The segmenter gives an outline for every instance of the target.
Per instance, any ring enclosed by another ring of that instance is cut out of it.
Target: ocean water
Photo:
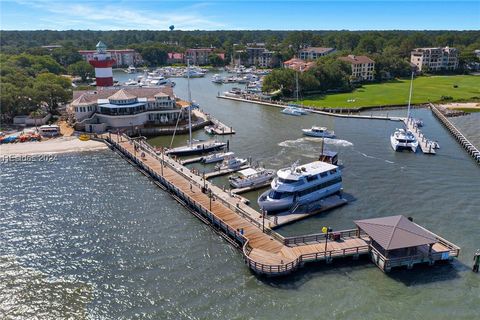
[[[191,80],[193,98],[206,110],[236,129],[237,134],[229,138],[232,152],[275,169],[291,165],[293,161],[308,162],[316,158],[322,144],[316,139],[302,137],[300,129],[322,124],[336,131],[337,139],[326,139],[325,147],[338,152],[343,166],[344,190],[353,200],[348,205],[280,229],[283,236],[318,232],[325,224],[337,230],[352,227],[355,219],[401,214],[412,217],[418,223],[462,247],[460,258],[449,264],[383,273],[365,258],[358,261],[338,260],[331,264],[309,264],[288,278],[265,279],[254,276],[244,264],[241,254],[125,161],[109,150],[58,155],[55,162],[14,162],[0,163],[0,319],[36,318],[41,319],[332,319],[474,319],[480,312],[480,275],[470,272],[473,254],[480,246],[480,169],[426,108],[413,111],[425,122],[424,133],[439,142],[441,147],[436,156],[391,151],[388,136],[400,124],[386,121],[341,119],[314,115],[294,117],[281,114],[279,109],[218,99],[215,94],[230,86],[216,86],[207,78]],[[479,139],[478,122],[461,124],[473,139]],[[176,95],[186,98],[185,79],[177,79]],[[151,144],[170,145],[168,136],[150,139]],[[259,190],[246,195],[254,207]],[[174,145],[184,144],[187,136],[176,137]],[[220,185],[228,183],[224,177],[213,180]],[[201,171],[213,169],[196,164]],[[194,137],[206,138],[199,130]],[[403,115],[403,110],[390,111]]]

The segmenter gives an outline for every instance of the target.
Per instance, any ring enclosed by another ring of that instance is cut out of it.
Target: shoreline
[[[29,142],[9,144],[4,144],[0,145],[0,155],[3,156],[39,155],[46,154],[54,154],[89,151],[97,151],[109,148],[102,142],[92,140],[84,141],[79,140],[78,137],[71,136],[73,137],[60,137],[38,142]]]

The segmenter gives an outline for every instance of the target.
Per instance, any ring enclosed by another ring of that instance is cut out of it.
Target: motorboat
[[[232,89],[226,92],[224,92],[224,95],[228,97],[237,97],[244,93],[243,92],[240,88],[234,87]]]
[[[212,135],[215,134],[214,129],[214,127],[212,126],[205,126],[204,129],[204,131],[208,134]]]
[[[136,81],[132,79],[130,79],[124,83],[127,86],[139,86],[139,83]]]
[[[298,107],[298,106],[293,104],[289,104],[288,107],[297,111],[303,115],[306,115],[310,113],[309,111],[302,107]]]
[[[430,140],[426,143],[429,145],[432,145],[430,146],[434,149],[440,149],[440,146],[438,142],[436,141]]]
[[[404,149],[409,150],[416,152],[416,151],[418,147],[418,142],[416,138],[413,134],[413,133],[408,130],[402,129],[398,129],[391,135],[390,139],[392,148],[396,151],[399,151]]]
[[[325,127],[312,126],[310,129],[302,129],[303,134],[307,136],[315,137],[328,138],[334,138],[335,136],[334,131],[330,131]]]
[[[132,65],[130,65],[126,70],[127,73],[132,74],[136,72],[136,68]]]
[[[229,177],[229,182],[232,187],[237,188],[253,187],[263,185],[275,177],[275,170],[261,168],[257,169],[249,168],[239,171],[237,175],[233,175]]]
[[[300,206],[313,203],[338,192],[342,190],[342,183],[341,170],[335,165],[320,161],[316,161],[302,165],[295,163],[290,167],[278,170],[275,178],[271,183],[271,188],[262,194],[258,199],[258,203],[261,209],[268,213],[293,212]]]
[[[247,164],[248,160],[247,159],[237,158],[232,156],[223,160],[221,164],[217,164],[215,167],[216,170],[224,170],[237,169],[241,167],[246,164]]]
[[[186,70],[183,76],[183,77],[188,78],[195,78],[204,77],[206,73],[200,70],[188,69],[190,70]]]
[[[289,107],[287,107],[280,111],[284,114],[295,116],[299,116],[303,115],[302,113],[295,108]]]
[[[424,124],[423,120],[414,118],[412,119],[414,126],[419,127],[419,128],[424,126]]]
[[[219,74],[215,74],[212,78],[212,82],[215,83],[220,84],[224,83],[224,77],[220,76]]]
[[[202,162],[206,164],[211,163],[219,162],[223,161],[227,158],[233,157],[234,156],[234,152],[224,152],[222,153],[216,153],[206,156],[202,158]]]

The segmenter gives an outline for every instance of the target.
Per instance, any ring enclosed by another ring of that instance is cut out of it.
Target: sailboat
[[[409,150],[416,153],[419,144],[416,138],[413,133],[405,128],[406,129],[397,129],[390,137],[391,146],[395,151],[399,151],[404,149]],[[412,72],[409,96],[407,112],[407,121],[410,121],[410,112],[413,84],[414,72]]]
[[[191,113],[193,106],[191,95],[190,84],[190,67],[189,60],[187,60],[187,83],[189,103],[188,110],[189,136],[188,145],[174,148],[166,151],[167,154],[172,155],[182,156],[198,154],[202,154],[223,149],[223,148],[227,147],[228,144],[224,142],[210,141],[204,141],[193,143],[192,134],[192,130]]]

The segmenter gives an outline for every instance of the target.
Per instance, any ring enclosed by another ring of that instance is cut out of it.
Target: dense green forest
[[[94,49],[97,42],[102,39],[110,48],[134,48],[142,54],[147,64],[152,66],[166,64],[166,52],[175,51],[183,52],[186,48],[211,47],[226,52],[228,62],[234,51],[244,48],[247,44],[257,42],[265,43],[267,49],[274,50],[281,61],[292,58],[299,48],[310,46],[336,47],[338,53],[328,58],[318,60],[315,67],[301,75],[299,81],[303,91],[351,90],[348,67],[334,58],[339,55],[352,54],[366,54],[376,61],[375,76],[378,81],[387,77],[403,77],[410,73],[409,59],[410,51],[416,47],[441,46],[451,46],[460,49],[460,66],[479,59],[472,53],[476,49],[480,49],[480,31],[226,31],[132,31],[56,31],[42,30],[40,31],[1,31],[0,46],[1,113],[3,119],[10,119],[13,115],[35,112],[43,105],[53,110],[60,104],[67,102],[71,96],[70,80],[58,75],[67,73],[85,78],[93,76],[93,69],[77,52],[81,49]],[[293,95],[294,71],[284,69],[275,71],[265,81],[266,91],[282,88],[284,95]],[[60,45],[63,47],[50,50],[40,47],[46,45]],[[218,60],[211,63],[221,65]]]
[[[41,31],[2,31],[0,45],[4,53],[20,53],[30,48],[46,45],[56,44],[75,47],[79,49],[94,49],[96,43],[100,40],[104,41],[110,48],[123,48],[127,46],[142,45],[165,44],[181,47],[210,47],[223,48],[228,54],[232,52],[234,44],[243,45],[254,42],[263,42],[271,49],[279,49],[285,53],[295,50],[302,46],[325,46],[357,53],[380,53],[388,47],[394,47],[404,56],[408,55],[412,48],[430,46],[452,46],[469,51],[480,48],[480,31],[267,31],[182,31],[178,30],[170,31],[140,31],[136,30],[120,31],[73,31],[75,30],[61,31],[39,30]]]

